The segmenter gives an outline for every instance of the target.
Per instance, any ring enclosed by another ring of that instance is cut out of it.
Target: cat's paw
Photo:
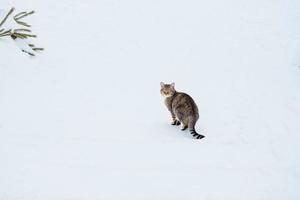
[[[177,126],[181,124],[179,120],[175,120],[170,124],[172,125],[176,125]]]
[[[187,126],[182,126],[181,129],[183,131],[187,129],[189,127]]]

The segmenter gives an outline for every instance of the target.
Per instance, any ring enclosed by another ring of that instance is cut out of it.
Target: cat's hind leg
[[[176,116],[176,124],[174,125],[178,125],[177,126],[181,124],[184,124],[183,116],[182,113],[179,112],[175,110],[174,113],[175,118]]]
[[[171,125],[176,125],[177,126],[181,124],[179,120],[174,116],[174,118],[172,115],[172,120]]]
[[[187,129],[188,127],[188,119],[183,120],[181,121],[182,125],[181,130],[183,131]]]
[[[172,120],[171,125],[176,125],[176,126],[180,125],[180,122],[176,117],[175,113],[173,111],[169,111],[171,112]]]
[[[188,127],[188,125],[184,125],[184,123],[181,128],[182,131],[185,131]]]

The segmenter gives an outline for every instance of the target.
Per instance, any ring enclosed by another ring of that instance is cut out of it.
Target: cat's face
[[[161,87],[160,91],[162,95],[162,96],[166,97],[170,97],[174,95],[175,91],[175,83],[168,84],[164,84],[163,82],[160,83]]]

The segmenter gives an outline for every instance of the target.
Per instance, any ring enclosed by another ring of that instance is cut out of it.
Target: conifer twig
[[[0,37],[10,36],[13,40],[20,39],[34,38],[38,36],[34,34],[33,35],[30,29],[27,29],[32,26],[23,21],[20,20],[24,18],[25,17],[31,15],[35,13],[35,11],[25,12],[26,11],[18,13],[13,17],[13,18],[16,23],[24,27],[28,27],[26,28],[21,28],[5,30],[5,28],[1,28],[1,27],[6,21],[10,15],[14,12],[15,8],[11,8],[7,14],[5,16],[0,22]],[[27,44],[29,43],[25,41],[26,45],[28,45],[32,51],[41,51],[45,49],[43,48],[37,47],[36,48],[34,44]],[[31,56],[35,56],[36,55],[31,52],[22,48],[21,50]]]

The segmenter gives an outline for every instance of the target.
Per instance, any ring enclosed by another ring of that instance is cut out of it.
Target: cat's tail
[[[205,137],[205,136],[200,134],[196,132],[195,127],[196,121],[198,121],[192,118],[189,119],[189,123],[188,125],[190,133],[192,134],[195,139],[201,139]]]
[[[198,133],[194,130],[190,130],[190,132],[193,136],[195,139],[201,139],[205,137],[205,136]]]

